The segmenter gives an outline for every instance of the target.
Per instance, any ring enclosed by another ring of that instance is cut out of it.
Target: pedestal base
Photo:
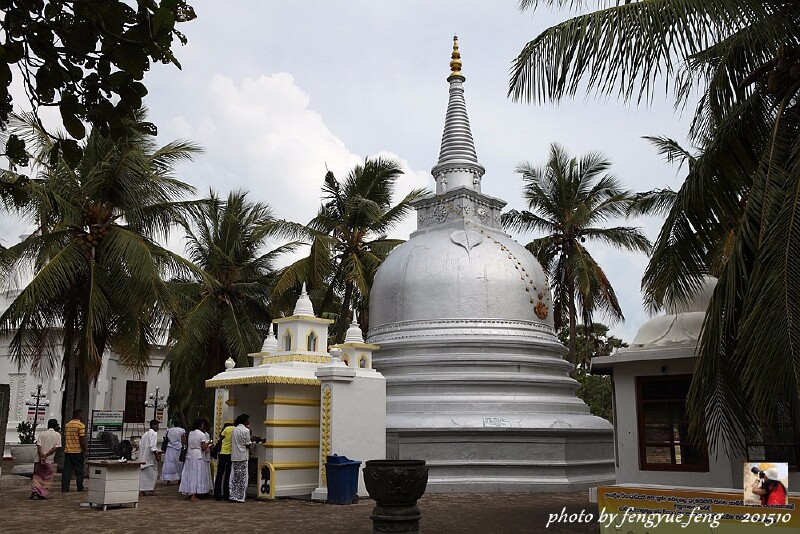
[[[559,428],[554,429],[487,428],[483,429],[394,429],[387,430],[387,459],[424,458],[429,469],[427,493],[513,493],[582,491],[594,486],[615,483],[615,473],[612,431],[590,431]]]

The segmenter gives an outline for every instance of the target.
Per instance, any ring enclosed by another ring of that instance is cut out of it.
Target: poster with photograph
[[[760,462],[745,462],[743,470],[743,500],[745,504],[757,506],[777,506],[786,505],[788,501],[788,463]]]

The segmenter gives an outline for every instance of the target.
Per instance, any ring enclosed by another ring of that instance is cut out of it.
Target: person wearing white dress
[[[209,492],[213,492],[214,482],[213,478],[211,475],[210,463],[211,461],[211,451],[213,447],[213,442],[208,431],[211,425],[210,422],[206,420],[204,435],[206,437],[204,438],[208,445],[207,449],[203,453],[203,459],[206,464],[206,470],[209,476]]]
[[[209,467],[203,457],[204,453],[209,447],[210,443],[205,432],[208,427],[207,421],[199,417],[195,422],[187,440],[187,453],[183,468],[179,489],[180,493],[190,496],[190,501],[198,501],[198,495],[207,494],[211,489]]]
[[[185,429],[176,424],[176,425],[168,429],[166,434],[167,446],[164,463],[162,467],[161,479],[169,485],[171,481],[179,481],[181,478],[181,474],[183,467],[183,462],[180,461],[180,453],[182,448],[185,444],[185,437],[186,433]]]
[[[160,457],[161,451],[158,447],[158,438],[157,434],[160,423],[157,419],[150,420],[150,428],[141,438],[139,444],[139,453],[138,457],[139,461],[144,463],[140,467],[140,478],[139,489],[141,495],[155,495],[154,489],[158,477],[157,462]]]

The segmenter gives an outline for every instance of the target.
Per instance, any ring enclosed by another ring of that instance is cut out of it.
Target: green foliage
[[[34,444],[36,440],[35,432],[35,428],[33,423],[26,421],[22,421],[18,424],[16,429],[19,437],[19,444]]]
[[[148,91],[142,81],[152,62],[179,64],[172,51],[175,38],[185,45],[186,38],[174,25],[194,19],[195,13],[185,0],[138,0],[133,7],[123,0],[41,0],[37,1],[1,0],[0,8],[0,129],[5,129],[14,104],[10,90],[14,70],[19,69],[22,81],[35,114],[41,106],[58,107],[68,138],[57,139],[51,148],[51,162],[55,163],[58,150],[71,166],[79,161],[81,148],[77,141],[86,136],[85,121],[103,135],[118,139],[126,134],[125,120],[134,116]],[[13,165],[24,165],[27,160],[23,147],[13,135],[6,142],[5,151]],[[155,134],[155,127],[150,123],[140,126]]]
[[[388,239],[386,235],[411,209],[410,202],[424,194],[424,190],[413,190],[395,205],[391,204],[394,188],[402,173],[399,162],[377,158],[366,159],[363,165],[356,165],[344,180],[338,181],[331,171],[326,173],[323,188],[323,203],[318,213],[305,230],[310,243],[310,256],[299,260],[282,271],[275,287],[273,296],[275,311],[288,310],[293,303],[299,289],[304,281],[311,289],[311,296],[322,293],[320,302],[316,307],[318,313],[328,314],[336,319],[332,334],[335,342],[342,342],[349,323],[351,307],[357,307],[362,328],[367,329],[368,320],[369,294],[375,274],[386,256],[402,240]]]
[[[572,18],[546,30],[524,47],[513,69],[510,94],[522,100],[558,99],[574,95],[583,86],[604,95],[616,93],[627,101],[651,97],[661,77],[672,83],[680,107],[691,94],[700,96],[689,135],[699,153],[677,158],[689,161],[686,180],[666,206],[671,204],[643,282],[646,299],[653,310],[692,298],[710,273],[718,276],[717,286],[707,311],[688,406],[696,438],[703,430],[712,450],[721,445],[738,455],[745,449],[743,440],[756,420],[773,427],[784,408],[793,414],[795,431],[800,428],[800,216],[800,136],[800,3],[782,0],[644,0],[632,2],[601,2],[601,9]],[[545,4],[567,4],[567,0],[523,1],[522,8]],[[661,143],[661,152],[667,157],[680,154]]]
[[[577,370],[584,370],[588,371],[590,362],[592,358],[600,356],[608,356],[620,348],[629,346],[619,338],[609,335],[609,327],[602,323],[595,322],[588,327],[579,324],[576,329],[576,356],[575,360],[570,362],[575,365]],[[560,329],[557,334],[560,342],[565,346],[569,345],[570,330],[567,326]]]
[[[150,362],[150,347],[160,342],[167,311],[174,305],[163,278],[188,273],[193,265],[158,244],[196,203],[176,200],[194,190],[171,176],[173,164],[189,158],[200,149],[189,143],[177,141],[156,149],[150,137],[132,128],[121,138],[114,141],[93,131],[83,145],[83,156],[75,169],[60,158],[53,164],[48,156],[53,140],[32,121],[14,120],[13,130],[39,149],[34,155],[36,177],[27,183],[29,194],[24,213],[38,229],[0,254],[0,280],[5,284],[20,272],[33,274],[0,317],[0,333],[11,336],[9,354],[19,364],[30,364],[33,373],[47,372],[60,360],[64,366],[68,393],[76,383],[85,385],[96,380],[101,369],[105,349],[112,348],[118,355],[120,364],[136,373],[145,372]],[[88,403],[88,389],[80,389],[84,399]],[[70,403],[74,396],[65,394]]]
[[[593,314],[598,310],[603,312],[612,320],[624,319],[617,297],[605,273],[583,245],[588,239],[626,250],[649,252],[650,243],[638,227],[604,227],[607,220],[628,216],[633,197],[632,193],[623,189],[618,179],[608,173],[611,163],[599,153],[590,153],[580,158],[571,157],[561,146],[553,143],[547,163],[540,168],[526,163],[517,166],[524,182],[523,195],[530,209],[522,211],[512,210],[502,215],[504,227],[519,231],[537,231],[546,234],[526,246],[543,267],[553,292],[555,328],[559,329],[567,323],[571,327],[569,359],[576,363],[576,327],[579,317],[586,324],[591,324]]]
[[[613,391],[611,377],[606,375],[596,375],[590,374],[584,371],[579,371],[576,377],[580,385],[576,393],[589,407],[592,414],[603,418],[613,423]]]
[[[179,309],[172,322],[171,337],[174,343],[164,363],[170,365],[171,381],[170,406],[187,414],[207,404],[205,380],[224,370],[224,363],[230,356],[241,366],[247,365],[247,354],[258,351],[271,323],[271,315],[267,306],[275,259],[281,254],[293,250],[296,243],[289,243],[268,252],[263,252],[271,238],[292,235],[294,225],[273,218],[268,204],[247,201],[247,192],[230,192],[226,200],[222,200],[213,193],[192,214],[191,218],[184,223],[189,258],[199,269],[192,278],[174,279],[169,284],[177,298]]]
[[[578,381],[580,385],[576,393],[589,407],[592,414],[613,421],[613,409],[612,400],[613,394],[611,377],[603,375],[593,375],[589,373],[589,366],[592,358],[600,356],[608,356],[618,349],[629,345],[615,336],[609,336],[609,327],[601,323],[592,323],[588,330],[584,324],[577,327],[577,342],[576,361],[573,362],[576,366],[573,376]],[[558,333],[558,338],[565,346],[569,346],[569,328],[564,327]]]

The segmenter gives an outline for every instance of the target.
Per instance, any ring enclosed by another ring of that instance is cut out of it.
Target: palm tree
[[[800,23],[800,3],[784,0],[645,0],[623,3],[609,2],[605,9],[577,16],[546,30],[525,46],[514,64],[509,93],[515,98],[525,100],[555,100],[574,95],[581,86],[605,96],[616,92],[624,100],[649,99],[664,76],[673,83],[678,105],[684,105],[691,94],[701,94],[689,134],[691,142],[700,148],[656,244],[656,251],[644,281],[645,294],[654,308],[690,297],[701,285],[701,279],[715,268],[711,259],[718,261],[719,282],[708,308],[687,407],[694,431],[704,430],[710,446],[741,452],[757,418],[771,427],[789,411],[796,432],[800,427],[800,309],[800,276],[800,225],[796,224],[800,192],[800,160],[797,133],[800,129]],[[521,0],[523,10],[541,4],[566,4],[566,0]]]
[[[190,266],[181,258],[157,244],[157,239],[166,239],[173,224],[194,204],[175,200],[192,192],[192,187],[171,177],[174,163],[189,159],[200,150],[189,142],[174,142],[157,149],[148,135],[140,133],[135,124],[128,126],[125,136],[114,142],[92,131],[84,144],[83,156],[75,169],[53,154],[51,138],[34,123],[18,119],[12,128],[36,150],[33,156],[35,177],[27,181],[26,210],[38,230],[0,254],[0,271],[6,279],[22,269],[33,273],[33,278],[19,293],[0,318],[0,333],[13,335],[9,350],[16,362],[29,363],[34,373],[45,373],[62,360],[65,386],[64,414],[78,407],[88,412],[89,384],[97,379],[103,363],[103,353],[109,348],[117,353],[121,364],[134,372],[143,372],[149,364],[151,345],[160,340],[165,310],[172,305],[163,277],[186,271]]]
[[[285,234],[287,223],[274,220],[268,204],[248,201],[246,192],[238,191],[229,193],[227,200],[222,200],[212,191],[202,207],[194,212],[193,217],[184,224],[189,259],[201,270],[191,279],[171,281],[170,286],[179,297],[181,309],[173,324],[172,338],[175,342],[164,363],[170,365],[171,377],[170,407],[185,417],[192,406],[202,406],[205,396],[204,380],[224,370],[224,363],[229,357],[241,364],[246,363],[246,355],[259,349],[271,323],[271,316],[268,308],[269,290],[274,272],[274,261],[277,256],[294,248],[293,242],[268,252],[262,252],[271,238]]]
[[[625,215],[632,198],[631,193],[622,189],[618,180],[607,173],[611,163],[598,153],[590,153],[580,158],[571,158],[561,146],[552,144],[548,161],[543,167],[536,167],[527,162],[516,167],[524,182],[523,195],[530,211],[513,210],[503,215],[503,223],[506,228],[517,231],[539,231],[546,234],[525,246],[539,261],[548,277],[553,292],[555,329],[559,331],[564,324],[569,324],[569,360],[575,364],[579,364],[576,350],[578,310],[584,325],[591,325],[594,312],[601,309],[613,321],[625,319],[613,288],[605,273],[583,245],[588,238],[621,249],[648,252],[651,244],[637,227],[615,227],[607,228],[600,226],[607,220]]]
[[[403,173],[398,162],[378,157],[355,166],[343,181],[339,182],[331,171],[327,172],[322,190],[324,198],[318,213],[309,223],[310,255],[285,268],[275,287],[275,304],[278,309],[287,308],[300,285],[305,282],[318,292],[324,288],[319,310],[336,317],[333,336],[336,341],[342,341],[349,323],[349,310],[356,302],[362,327],[366,329],[369,294],[376,271],[388,253],[403,240],[386,238],[386,234],[411,210],[411,202],[424,194],[424,190],[416,189],[407,194],[400,202],[392,206],[392,198],[396,182]]]

